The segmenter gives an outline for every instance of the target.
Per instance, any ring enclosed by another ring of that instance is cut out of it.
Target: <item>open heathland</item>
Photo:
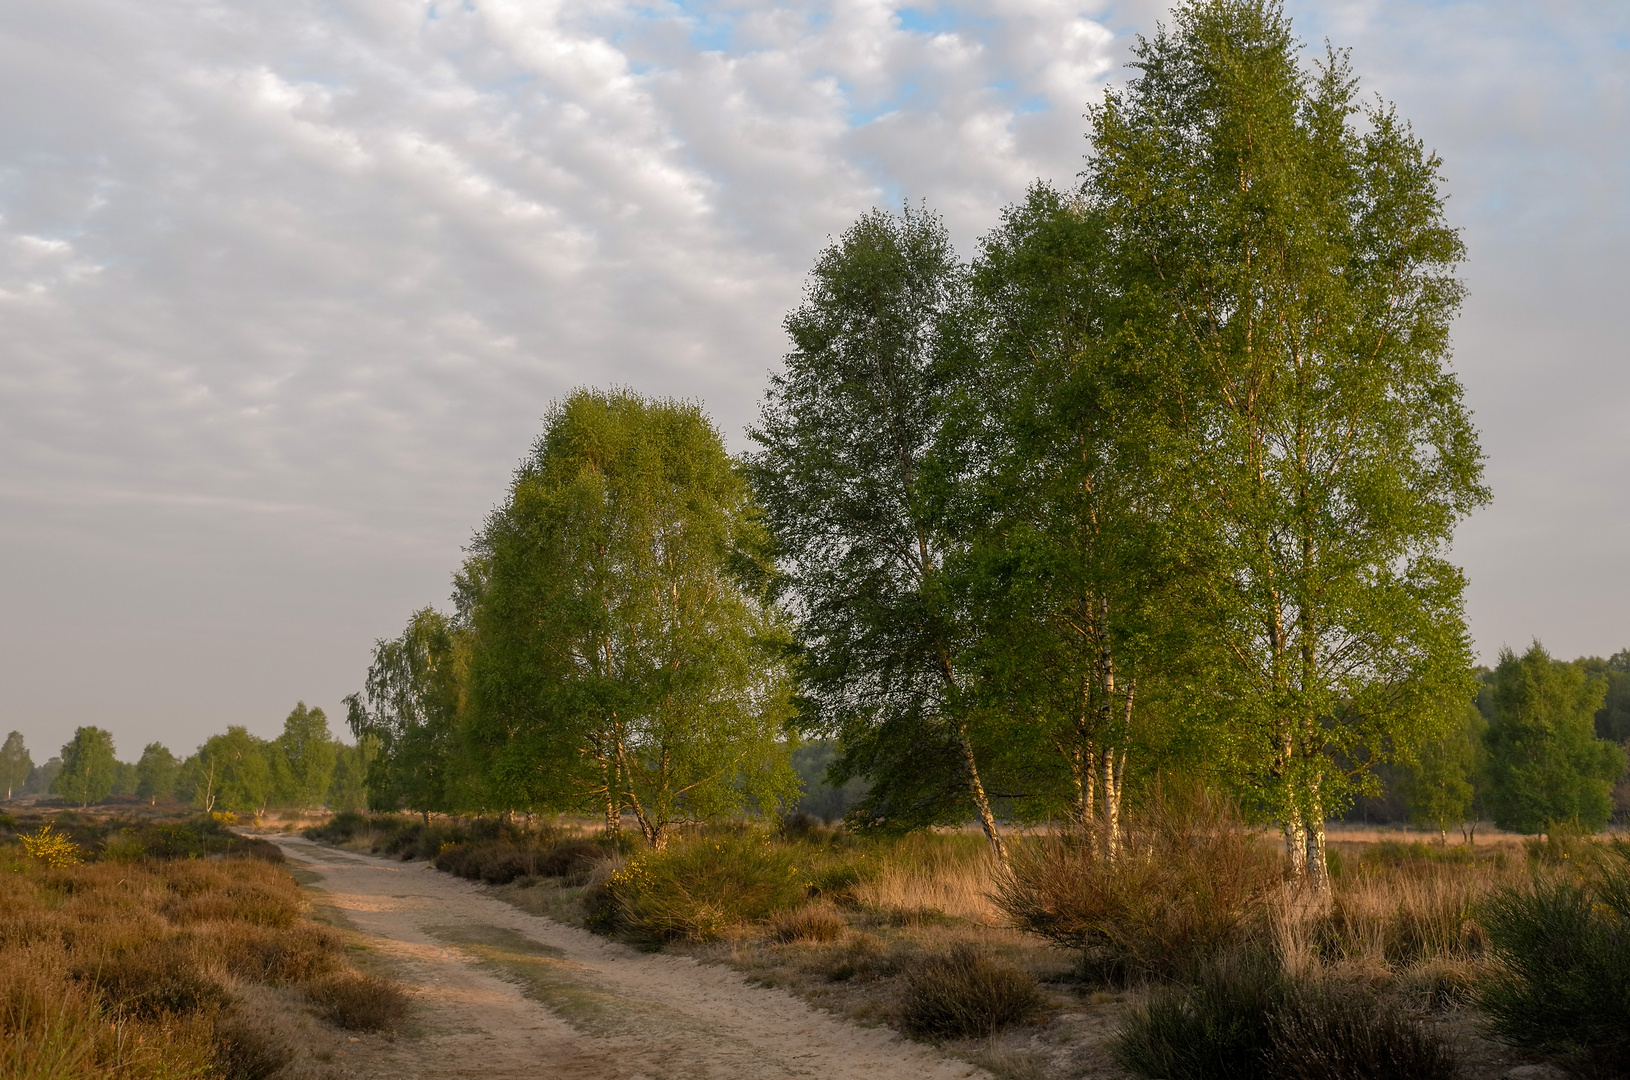
[[[233,833],[218,819],[167,821],[101,816],[40,814],[22,818],[0,815],[0,1076],[76,1080],[106,1077],[253,1080],[331,1075],[320,1055],[345,1038],[340,1031],[389,1029],[403,1021],[409,1003],[399,986],[379,973],[357,969],[342,931],[315,921],[277,846]]]

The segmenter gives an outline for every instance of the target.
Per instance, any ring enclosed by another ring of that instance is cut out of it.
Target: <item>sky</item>
[[[127,760],[155,738],[182,752],[231,723],[271,736],[298,699],[343,719],[342,696],[360,687],[374,640],[396,634],[416,607],[445,603],[465,543],[502,494],[550,401],[583,384],[700,400],[736,450],[786,346],[780,326],[819,250],[866,209],[920,199],[943,214],[964,254],[1035,178],[1070,186],[1083,164],[1085,108],[1125,77],[1130,46],[1166,13],[1159,2],[754,0],[13,0],[0,6],[0,487],[0,731],[18,728],[41,761],[84,723],[107,727]],[[1365,90],[1392,101],[1442,159],[1450,214],[1470,249],[1453,359],[1483,438],[1494,501],[1461,526],[1454,553],[1469,574],[1467,616],[1482,659],[1537,638],[1562,657],[1630,647],[1630,273],[1630,6],[1617,1],[1290,0],[1286,7],[1310,53],[1347,46]]]

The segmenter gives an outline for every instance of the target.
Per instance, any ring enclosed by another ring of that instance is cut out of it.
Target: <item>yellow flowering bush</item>
[[[27,855],[54,868],[73,866],[82,862],[84,858],[83,850],[66,835],[55,832],[53,825],[45,824],[32,833],[20,834],[19,839]]]

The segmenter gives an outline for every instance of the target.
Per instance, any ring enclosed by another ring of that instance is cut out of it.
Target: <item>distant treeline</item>
[[[36,767],[20,733],[11,731],[0,750],[0,784],[9,799],[15,794],[54,794],[70,805],[89,806],[113,796],[131,796],[155,803],[178,800],[202,811],[262,812],[274,808],[361,809],[366,803],[365,783],[367,748],[347,745],[333,738],[323,711],[300,703],[287,715],[282,734],[271,740],[259,739],[241,726],[229,726],[225,732],[211,737],[186,758],[180,758],[158,741],[148,744],[135,762],[118,761],[111,732],[96,726],[79,727],[60,753]]]
[[[1069,819],[1114,853],[1124,802],[1163,783],[1215,787],[1282,831],[1293,872],[1325,886],[1324,822],[1382,790],[1382,771],[1409,780],[1416,815],[1440,824],[1486,809],[1511,827],[1596,827],[1606,816],[1625,755],[1592,727],[1617,669],[1555,663],[1537,646],[1478,679],[1463,614],[1464,573],[1447,559],[1456,523],[1488,499],[1479,440],[1448,357],[1465,247],[1445,215],[1440,163],[1388,104],[1366,101],[1342,51],[1307,66],[1278,6],[1239,0],[1179,4],[1169,28],[1136,47],[1136,76],[1091,110],[1082,184],[1066,191],[1038,182],[964,260],[928,209],[867,213],[817,257],[746,453],[733,459],[697,404],[587,388],[559,401],[456,575],[453,611],[419,610],[398,637],[378,642],[364,689],[348,702],[351,729],[380,748],[367,777],[374,806],[425,811],[579,810],[603,814],[609,831],[631,813],[654,848],[681,822],[786,807],[800,790],[792,756],[801,738],[831,740],[830,785],[851,785],[855,827],[896,831],[975,820],[1004,858],[1000,820]]]

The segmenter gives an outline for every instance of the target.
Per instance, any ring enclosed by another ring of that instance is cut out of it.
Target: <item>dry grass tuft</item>
[[[770,920],[771,937],[782,942],[806,941],[815,942],[830,942],[840,940],[848,930],[848,923],[835,908],[824,904],[814,904],[779,914]]]
[[[348,1030],[380,1031],[393,1029],[403,1021],[408,1011],[409,999],[398,983],[375,975],[349,971],[334,973],[311,982],[307,988],[307,996],[322,1016]]]

